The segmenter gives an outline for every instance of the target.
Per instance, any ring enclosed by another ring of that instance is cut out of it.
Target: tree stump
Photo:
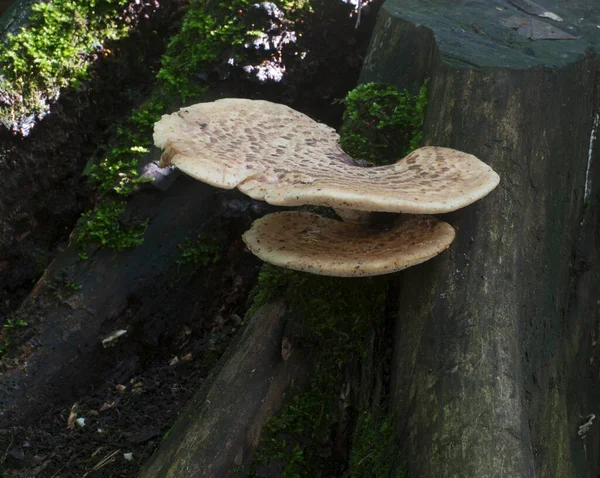
[[[600,260],[600,146],[597,142],[600,101],[600,5],[592,0],[565,2],[545,0],[543,6],[521,1],[454,1],[387,0],[381,12],[360,80],[386,82],[414,90],[429,76],[429,101],[424,128],[424,144],[450,147],[472,153],[491,165],[501,176],[501,185],[484,200],[444,218],[459,230],[451,251],[424,265],[406,271],[400,291],[392,379],[392,399],[409,476],[430,477],[595,477],[599,472],[598,404],[600,397],[598,357]]]

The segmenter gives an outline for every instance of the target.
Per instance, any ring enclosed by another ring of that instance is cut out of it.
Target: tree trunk
[[[501,185],[483,201],[445,217],[459,232],[451,250],[435,260],[407,271],[402,282],[395,338],[392,390],[409,477],[596,477],[599,471],[599,432],[591,414],[599,415],[598,337],[600,320],[597,288],[600,283],[599,239],[600,186],[599,148],[596,142],[599,109],[600,45],[600,6],[591,0],[568,2],[544,1],[545,9],[562,17],[563,23],[531,14],[534,4],[522,2],[423,2],[416,0],[388,0],[381,11],[361,80],[387,82],[412,89],[431,77],[423,144],[453,147],[479,156],[501,175]],[[574,39],[550,41],[543,36],[572,34]]]

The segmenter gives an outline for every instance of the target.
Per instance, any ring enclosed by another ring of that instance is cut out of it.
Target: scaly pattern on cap
[[[452,226],[431,216],[419,215],[403,215],[391,226],[385,229],[372,229],[356,224],[337,221],[306,212],[291,211],[269,214],[255,221],[252,226],[242,237],[250,251],[261,259],[277,266],[324,275],[344,277],[381,275],[395,272],[431,259],[450,246],[456,234]]]
[[[491,168],[472,155],[443,147],[424,147],[416,150],[392,165],[367,168],[358,166],[338,145],[339,136],[334,130],[284,105],[257,100],[223,99],[210,103],[200,103],[163,117],[155,126],[154,140],[156,145],[165,150],[162,157],[163,165],[173,164],[190,176],[215,186],[228,189],[235,188],[256,199],[280,206],[317,205],[368,211],[427,214],[450,212],[470,204],[486,195],[498,185],[499,177]]]

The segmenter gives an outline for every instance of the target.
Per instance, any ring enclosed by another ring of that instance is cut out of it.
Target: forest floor
[[[227,280],[235,286],[217,300],[226,306],[210,312],[211,319],[203,323],[188,323],[172,334],[172,339],[140,358],[124,351],[112,380],[96,385],[85,396],[78,396],[30,424],[0,430],[0,477],[78,478],[85,477],[134,477],[163,439],[179,413],[236,335],[242,323],[239,311],[247,307],[250,284],[239,285],[245,278],[233,271]],[[380,1],[363,12],[362,27],[354,30],[355,19],[349,17],[347,7],[320,17],[303,40],[315,54],[306,63],[296,59],[288,64],[286,78],[278,84],[265,84],[234,76],[219,84],[219,90],[226,95],[282,101],[334,127],[340,127],[343,105],[338,102],[356,84]],[[141,81],[134,87],[131,83],[154,74],[158,66],[156,54],[145,71],[137,70],[128,73],[127,99],[116,91],[124,88],[115,79],[132,61],[131,55],[123,54],[120,60],[103,60],[96,65],[95,83],[86,96],[76,92],[67,93],[54,109],[64,117],[81,114],[81,99],[92,105],[96,116],[86,123],[86,142],[76,144],[77,169],[81,173],[83,159],[92,152],[95,143],[103,143],[109,125],[148,93],[152,82]],[[5,283],[13,285],[0,291],[7,311],[14,310],[27,294],[43,270],[35,270],[29,244],[47,252],[46,264],[68,244],[70,231],[79,213],[89,205],[88,192],[85,181],[71,173],[65,174],[64,190],[69,190],[69,200],[60,197],[55,201],[69,205],[51,220],[24,218],[25,229],[36,223],[23,245],[18,247],[9,268],[18,275]],[[3,147],[33,155],[56,128],[82,127],[56,122],[50,114],[27,140],[3,137]],[[38,193],[34,200],[49,201]],[[60,194],[59,189],[44,194]]]
[[[42,418],[35,425],[0,431],[0,449],[6,450],[1,458],[4,476],[35,477],[133,477],[160,443],[178,414],[229,343],[241,321],[234,319],[225,324],[215,323],[211,331],[204,331],[205,337],[198,339],[195,335],[201,331],[183,330],[171,347],[187,350],[190,341],[206,343],[205,350],[196,349],[197,355],[188,352],[181,356],[172,355],[170,360],[163,354],[140,366],[137,374],[123,383],[117,381],[104,384],[69,406],[53,412]]]

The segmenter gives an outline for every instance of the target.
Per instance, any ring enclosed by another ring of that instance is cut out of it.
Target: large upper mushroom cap
[[[269,214],[255,221],[252,226],[243,236],[244,241],[252,253],[267,262],[279,266],[317,274],[343,277],[380,275],[395,272],[431,259],[447,248],[454,240],[455,232],[452,226],[431,216],[401,216],[390,229],[372,230],[360,225],[332,220],[311,213],[292,211]]]
[[[338,145],[339,137],[335,131],[284,105],[263,101],[239,99],[224,99],[211,103],[200,103],[163,117],[155,126],[154,140],[157,146],[164,149],[162,164],[173,164],[190,176],[215,186],[230,189],[235,187],[252,197],[274,205],[289,206],[308,204],[369,211],[428,214],[449,212],[468,205],[489,193],[499,183],[499,177],[491,168],[472,155],[446,148],[426,147],[418,149],[393,165],[368,168],[359,167]]]

